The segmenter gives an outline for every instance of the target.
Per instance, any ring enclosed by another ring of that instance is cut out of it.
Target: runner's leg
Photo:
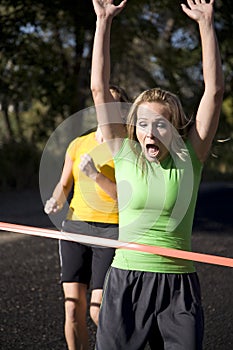
[[[90,305],[90,315],[92,319],[96,325],[96,326],[98,325],[99,313],[100,308],[102,300],[103,290],[101,289],[96,289],[92,291]]]
[[[75,282],[71,283],[63,283],[63,288],[65,300],[65,335],[68,347],[69,350],[88,350],[88,334],[86,320],[87,303],[86,296],[87,290],[87,286],[84,284]]]
[[[90,304],[90,315],[95,324],[98,325],[99,313],[102,300],[103,291],[103,287],[105,279],[106,274],[111,264],[115,253],[115,249],[111,248],[102,248],[94,246],[93,245],[92,250],[93,255],[92,256],[92,292]],[[94,235],[100,237],[112,237],[116,239],[118,236],[118,225],[114,224],[92,223],[91,227]]]

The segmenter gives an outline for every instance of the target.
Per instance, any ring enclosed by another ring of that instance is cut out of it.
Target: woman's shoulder
[[[134,154],[133,150],[136,146],[136,142],[128,138],[124,138],[121,144],[121,146],[118,151],[114,156],[114,161],[116,161],[119,159],[125,158],[126,159],[130,158],[135,157],[135,152]]]
[[[193,164],[194,164],[199,167],[202,167],[203,165],[203,164],[199,159],[197,155],[190,139],[189,138],[185,141],[185,145],[187,149],[189,157],[191,158]]]

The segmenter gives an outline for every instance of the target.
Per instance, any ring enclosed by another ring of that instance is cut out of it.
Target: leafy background
[[[18,189],[30,186],[38,186],[38,172],[41,155],[49,137],[56,127],[73,114],[93,104],[90,89],[90,69],[93,38],[95,27],[95,17],[91,0],[81,0],[75,1],[67,0],[41,1],[19,0],[1,0],[0,7],[0,157],[0,190],[14,188]],[[128,0],[128,5],[121,15],[114,20],[112,32],[112,45],[111,49],[112,63],[111,82],[124,87],[132,98],[145,89],[157,86],[171,90],[179,95],[188,115],[194,115],[203,89],[200,44],[199,34],[196,24],[183,14],[178,0]],[[219,128],[203,176],[204,180],[232,180],[233,170],[232,158],[233,144],[232,140],[233,134],[233,47],[232,43],[233,21],[233,2],[229,0],[215,0],[215,20],[225,75],[225,92]],[[87,130],[93,126],[93,122],[80,117],[79,124],[80,129]]]

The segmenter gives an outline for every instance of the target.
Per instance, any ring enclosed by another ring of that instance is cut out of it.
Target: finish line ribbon
[[[123,249],[134,250],[154,254],[160,255],[168,257],[176,258],[217,265],[229,267],[233,267],[233,258],[230,258],[206,254],[168,248],[156,246],[152,246],[130,242],[125,242],[112,239],[98,237],[88,236],[83,234],[67,233],[63,233],[59,231],[54,230],[22,225],[13,224],[4,222],[0,222],[0,230],[5,231],[20,233],[28,235],[44,237],[56,239],[61,240],[59,239],[76,242],[83,244],[95,245],[105,247],[109,247],[119,249]]]

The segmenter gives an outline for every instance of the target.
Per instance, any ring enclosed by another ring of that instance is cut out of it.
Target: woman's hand
[[[79,164],[79,168],[84,174],[90,178],[95,181],[98,174],[99,173],[96,167],[92,158],[89,154],[85,154],[81,156],[81,161]]]
[[[209,0],[211,1],[207,3],[207,1],[205,0],[187,0],[188,6],[184,4],[181,4],[183,11],[192,19],[199,23],[203,20],[208,21],[212,21],[213,19],[213,8],[214,0]]]
[[[111,17],[112,18],[119,14],[125,6],[127,2],[127,0],[123,0],[119,5],[114,5],[114,1],[112,0],[93,0],[93,4],[95,12],[97,17],[107,18]]]
[[[45,205],[44,208],[45,213],[48,214],[55,213],[61,210],[62,209],[62,205],[60,205],[54,197],[52,197],[48,200],[47,200]]]

